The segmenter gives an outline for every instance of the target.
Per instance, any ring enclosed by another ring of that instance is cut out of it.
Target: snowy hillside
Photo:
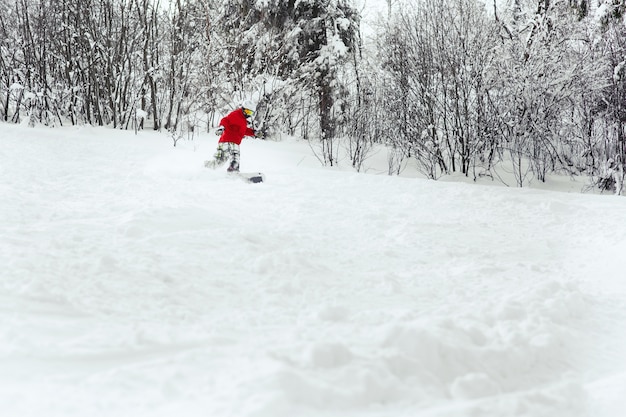
[[[37,129],[0,124],[0,411],[6,417],[182,416],[241,417],[564,416],[621,416],[626,406],[625,304],[626,198],[496,187],[336,171],[318,167],[307,145],[293,140],[280,143],[248,140],[242,144],[242,171],[264,171],[268,182],[251,185],[201,166],[215,149],[214,135],[173,146],[166,135],[87,128]]]

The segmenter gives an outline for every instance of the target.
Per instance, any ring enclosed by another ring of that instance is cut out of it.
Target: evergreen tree
[[[334,108],[337,98],[342,92],[342,87],[337,80],[338,71],[349,60],[349,55],[358,48],[359,15],[349,4],[347,0],[306,0],[295,2],[291,0],[270,0],[266,1],[236,0],[225,3],[222,21],[231,41],[228,55],[234,64],[230,70],[234,79],[241,80],[255,74],[272,74],[309,92],[315,98],[325,161],[334,165],[332,142],[335,135],[335,123]]]

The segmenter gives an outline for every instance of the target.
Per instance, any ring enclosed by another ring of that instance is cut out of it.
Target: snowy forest
[[[364,7],[347,0],[77,0],[0,0],[0,121],[52,126],[85,124],[123,129],[152,129],[170,132],[173,138],[191,137],[212,127],[216,116],[232,108],[245,96],[258,100],[256,122],[259,136],[277,141],[282,133],[297,136],[316,144],[322,164],[337,165],[339,149],[347,149],[351,165],[358,171],[375,145],[389,148],[389,174],[396,174],[410,157],[424,176],[434,179],[457,172],[469,177],[498,176],[495,167],[503,166],[513,173],[518,186],[556,174],[588,177],[593,187],[621,194],[626,160],[626,2],[619,0],[419,0],[393,1],[374,23],[372,33],[363,33],[361,23]]]

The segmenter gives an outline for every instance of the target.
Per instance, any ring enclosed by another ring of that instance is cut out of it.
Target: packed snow
[[[242,145],[242,171],[263,171],[267,182],[250,185],[223,172],[203,169],[203,161],[213,154],[217,139],[213,134],[179,141],[175,148],[167,135],[146,131],[135,133],[99,128],[33,128],[2,124],[0,136],[0,414],[7,417],[166,416],[257,417],[560,416],[622,416],[626,407],[626,285],[624,257],[626,250],[626,201],[623,197],[410,178],[410,163],[404,177],[384,176],[384,149],[372,156],[365,173],[321,167],[307,143],[290,138],[279,142],[246,139]]]

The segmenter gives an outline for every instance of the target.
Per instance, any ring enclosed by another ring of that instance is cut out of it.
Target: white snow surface
[[[293,139],[277,142],[246,139],[242,145],[242,171],[264,171],[266,183],[249,184],[201,165],[214,151],[217,139],[212,134],[173,145],[169,136],[151,132],[132,133],[100,128],[32,128],[3,124],[0,128],[0,415],[11,417],[185,416],[246,417],[564,416],[622,416],[626,407],[626,272],[626,201],[623,197],[501,187],[357,173],[320,167],[307,144]]]

